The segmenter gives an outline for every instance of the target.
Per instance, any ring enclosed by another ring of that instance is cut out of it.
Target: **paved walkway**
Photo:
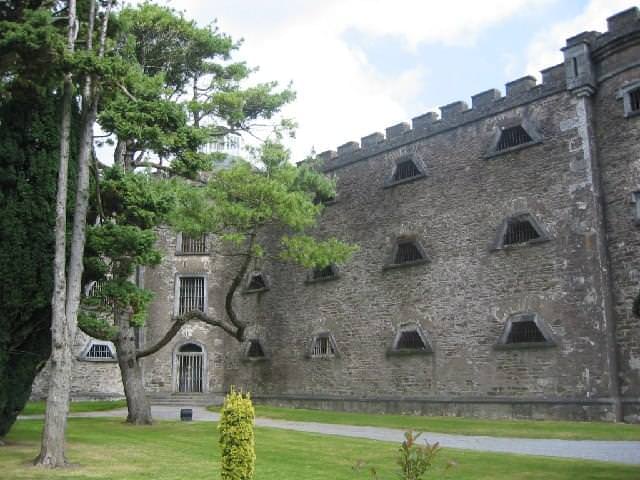
[[[640,441],[602,441],[508,438],[476,436],[455,435],[431,432],[424,432],[421,438],[425,439],[432,443],[439,442],[442,447],[482,451],[534,455],[615,462],[640,465]],[[398,443],[404,440],[404,430],[374,427],[365,427],[307,422],[296,422],[263,418],[256,418],[256,426],[267,427],[331,435],[362,438]],[[169,420],[178,420],[181,406],[151,406],[154,419]],[[72,417],[125,417],[127,413],[126,408],[109,411],[71,414]],[[194,421],[217,421],[220,414],[207,411],[204,407],[192,407]]]

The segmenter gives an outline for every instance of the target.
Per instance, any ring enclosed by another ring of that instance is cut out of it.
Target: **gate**
[[[201,346],[191,343],[182,346],[176,354],[178,387],[177,391],[181,393],[199,393],[203,392],[204,354]]]

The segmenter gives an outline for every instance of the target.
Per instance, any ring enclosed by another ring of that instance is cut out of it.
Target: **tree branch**
[[[225,299],[225,310],[230,321],[237,329],[236,337],[239,341],[243,341],[244,333],[246,326],[238,317],[233,307],[233,298],[236,291],[244,278],[250,263],[253,257],[252,252],[255,242],[256,235],[255,231],[249,235],[249,242],[247,250],[248,254],[242,263],[227,292]]]
[[[183,325],[187,323],[183,316],[175,318],[173,325],[170,328],[160,340],[154,345],[136,353],[136,358],[143,358],[154,353],[155,353],[161,349],[171,341],[179,331]]]

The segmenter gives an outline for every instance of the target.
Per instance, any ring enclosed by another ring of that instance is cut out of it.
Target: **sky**
[[[202,25],[216,20],[220,30],[244,41],[234,58],[259,67],[255,81],[277,81],[284,86],[292,82],[297,98],[282,114],[299,122],[296,138],[287,141],[294,161],[301,160],[312,151],[336,150],[337,146],[391,126],[455,101],[462,100],[470,104],[470,96],[493,87],[504,91],[504,83],[529,74],[540,78],[539,70],[562,62],[561,48],[567,38],[586,30],[606,31],[606,17],[635,5],[628,0],[272,0],[182,0],[168,3]]]

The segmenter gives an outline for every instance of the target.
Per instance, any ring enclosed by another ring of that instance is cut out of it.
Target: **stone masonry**
[[[632,304],[640,289],[640,110],[640,95],[640,12],[634,7],[608,19],[608,32],[586,32],[566,40],[564,63],[543,70],[541,83],[528,76],[506,84],[506,96],[494,89],[472,96],[471,107],[460,101],[441,107],[441,116],[431,112],[362,138],[321,154],[327,173],[337,178],[337,198],[328,204],[316,232],[319,238],[333,236],[359,245],[359,251],[328,280],[309,282],[310,271],[267,261],[255,266],[267,283],[267,290],[238,293],[236,303],[244,318],[252,321],[247,338],[259,341],[265,356],[248,356],[249,342],[240,344],[212,327],[185,326],[172,343],[143,362],[148,391],[171,396],[180,390],[177,355],[185,344],[194,343],[203,351],[204,394],[220,394],[235,385],[251,391],[256,400],[273,404],[374,411],[513,418],[550,418],[640,421],[640,319],[632,314]],[[164,335],[176,306],[176,286],[181,275],[205,277],[207,312],[213,316],[224,316],[224,294],[234,271],[209,238],[206,254],[178,254],[176,234],[162,229],[158,239],[167,256],[160,267],[146,270],[143,284],[157,293],[143,338],[150,342]],[[102,363],[79,362],[76,396],[118,393],[118,372]],[[546,342],[504,345],[510,330],[521,315],[535,317]],[[535,241],[506,244],[503,235],[510,219],[527,218],[539,233]],[[398,244],[412,241],[423,255],[422,260],[390,268]],[[426,347],[415,351],[395,351],[399,331],[419,331]],[[503,131],[521,126],[529,141],[501,148]],[[410,160],[420,174],[401,181],[392,180],[398,164]],[[40,381],[33,394],[43,393]]]

